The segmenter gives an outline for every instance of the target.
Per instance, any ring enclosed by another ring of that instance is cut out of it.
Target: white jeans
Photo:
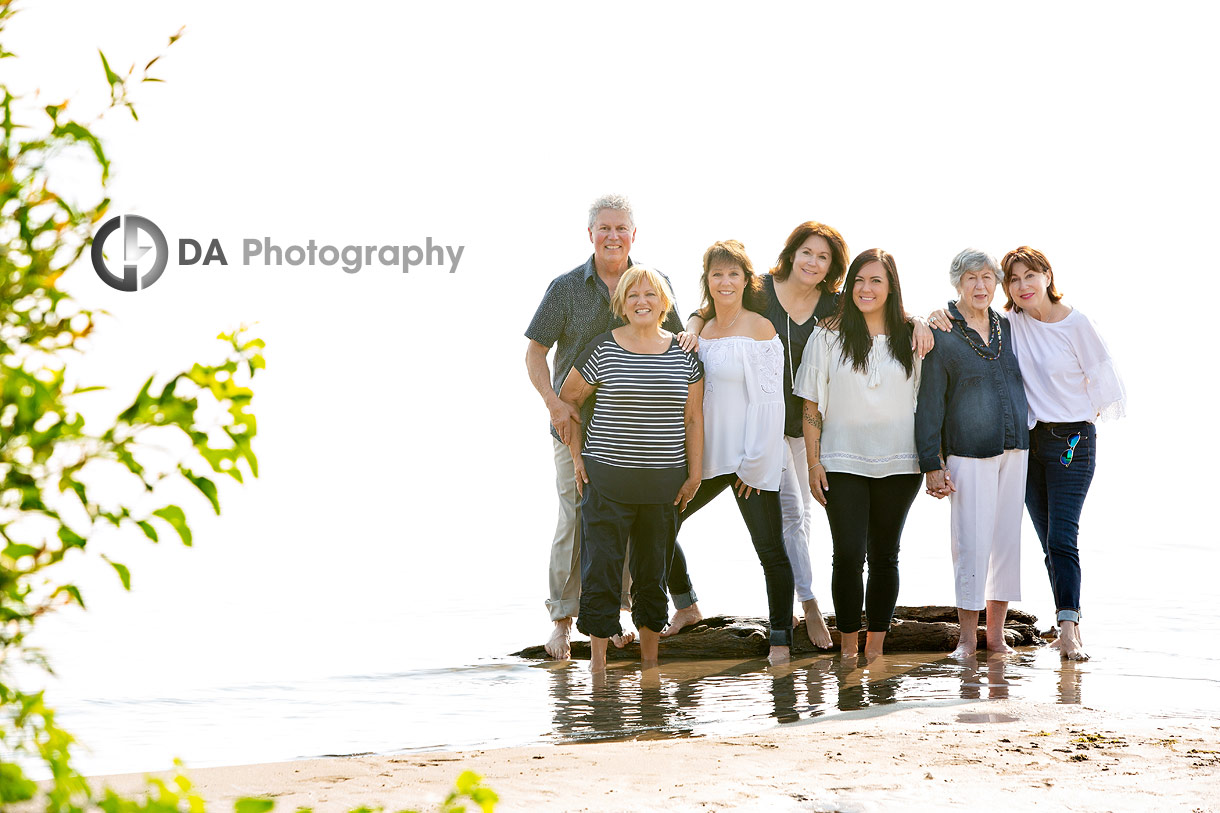
[[[812,574],[808,541],[813,500],[810,488],[807,455],[803,438],[786,437],[787,447],[786,463],[779,490],[784,547],[792,566],[797,600],[803,602],[816,598],[812,589]]]
[[[1008,450],[1001,455],[989,458],[948,457],[946,465],[956,489],[951,496],[951,545],[955,579],[956,607],[966,610],[984,610],[987,600],[1010,602],[1020,600],[1020,541],[1022,513],[1024,506],[1028,451]]]
[[[546,604],[552,621],[577,617],[579,609],[581,578],[580,535],[581,531],[581,498],[576,489],[574,465],[568,447],[552,437],[556,472],[556,487],[559,499],[559,514],[555,533],[551,548],[549,571],[549,595]],[[622,596],[622,607],[630,610],[630,576],[625,566]]]

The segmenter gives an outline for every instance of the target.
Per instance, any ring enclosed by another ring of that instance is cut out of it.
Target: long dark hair
[[[781,281],[786,280],[792,271],[796,252],[811,236],[819,236],[826,240],[831,249],[831,265],[826,277],[816,286],[829,295],[838,292],[845,273],[847,264],[848,248],[842,235],[832,227],[815,221],[808,221],[797,226],[788,237],[775,265],[769,272],[775,279]]]
[[[721,262],[735,264],[742,268],[745,276],[745,286],[743,292],[743,308],[762,314],[766,311],[768,300],[762,286],[762,280],[756,273],[742,243],[736,240],[728,240],[715,242],[705,252],[703,259],[703,271],[700,283],[703,301],[697,315],[706,322],[715,317],[715,309],[714,300],[710,292],[709,279],[710,267]]]
[[[890,290],[883,308],[890,352],[905,370],[908,378],[913,374],[914,362],[911,346],[912,326],[902,304],[901,290],[895,261],[892,255],[881,249],[873,248],[860,253],[852,262],[848,270],[836,312],[827,321],[828,328],[838,330],[843,363],[850,361],[854,370],[861,373],[867,372],[868,360],[873,341],[862,313],[854,301],[854,284],[862,268],[870,263],[879,262],[886,270]]]

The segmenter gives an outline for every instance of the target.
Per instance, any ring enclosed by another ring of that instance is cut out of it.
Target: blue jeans
[[[1094,473],[1096,460],[1096,429],[1091,422],[1048,424],[1039,422],[1031,432],[1030,450],[1026,491],[1026,507],[1042,546],[1057,611],[1057,621],[1080,621],[1081,570],[1077,543],[1080,515]],[[1080,435],[1069,464],[1065,466],[1062,461],[1070,437],[1078,431]]]
[[[791,612],[794,581],[791,565],[784,546],[779,496],[777,491],[760,491],[747,498],[738,497],[733,493],[764,572],[769,608],[770,646],[791,646],[793,633]],[[680,516],[679,526],[701,507],[707,504],[726,488],[732,489],[738,476],[730,473],[703,480],[697,493]],[[668,582],[672,596],[691,591],[684,554],[679,546],[675,545]]]

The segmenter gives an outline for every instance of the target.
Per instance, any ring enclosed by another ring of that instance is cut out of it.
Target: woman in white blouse
[[[683,522],[727,488],[731,488],[764,571],[770,616],[770,662],[788,661],[793,632],[791,609],[794,580],[784,545],[778,492],[785,458],[784,419],[783,347],[770,321],[762,313],[761,283],[740,241],[730,240],[715,243],[704,253],[701,283],[704,301],[700,314],[706,321],[699,338],[699,355],[705,369],[703,410],[704,430],[702,484],[682,515]],[[676,550],[675,561],[683,554]]]
[[[858,254],[848,270],[838,311],[811,334],[794,385],[794,393],[805,399],[805,438],[812,496],[826,508],[833,542],[832,593],[843,658],[854,658],[858,653],[862,611],[867,614],[866,658],[880,656],[898,596],[898,550],[905,518],[921,484],[914,435],[914,416],[921,361],[911,348],[912,323],[904,311],[894,257],[879,248]],[[866,589],[861,578],[866,560],[869,568]]]
[[[1007,253],[1002,261],[1010,322],[1029,407],[1031,434],[1025,505],[1041,542],[1057,610],[1059,637],[1057,644],[1063,659],[1086,660],[1079,629],[1081,572],[1077,542],[1081,509],[1094,473],[1096,450],[1095,419],[1122,417],[1125,413],[1125,390],[1105,344],[1087,316],[1064,303],[1056,288],[1050,263],[1042,252],[1025,245]]]

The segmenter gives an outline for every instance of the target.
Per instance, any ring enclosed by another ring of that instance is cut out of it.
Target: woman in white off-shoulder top
[[[702,284],[704,300],[701,314],[707,321],[699,337],[699,355],[705,369],[703,481],[682,516],[683,521],[727,488],[732,489],[764,571],[770,618],[770,661],[787,661],[792,640],[791,598],[794,588],[792,570],[784,547],[778,491],[785,460],[784,349],[770,321],[762,313],[761,284],[740,241],[731,240],[714,243],[704,254]],[[675,553],[675,568],[685,573],[680,551]]]

